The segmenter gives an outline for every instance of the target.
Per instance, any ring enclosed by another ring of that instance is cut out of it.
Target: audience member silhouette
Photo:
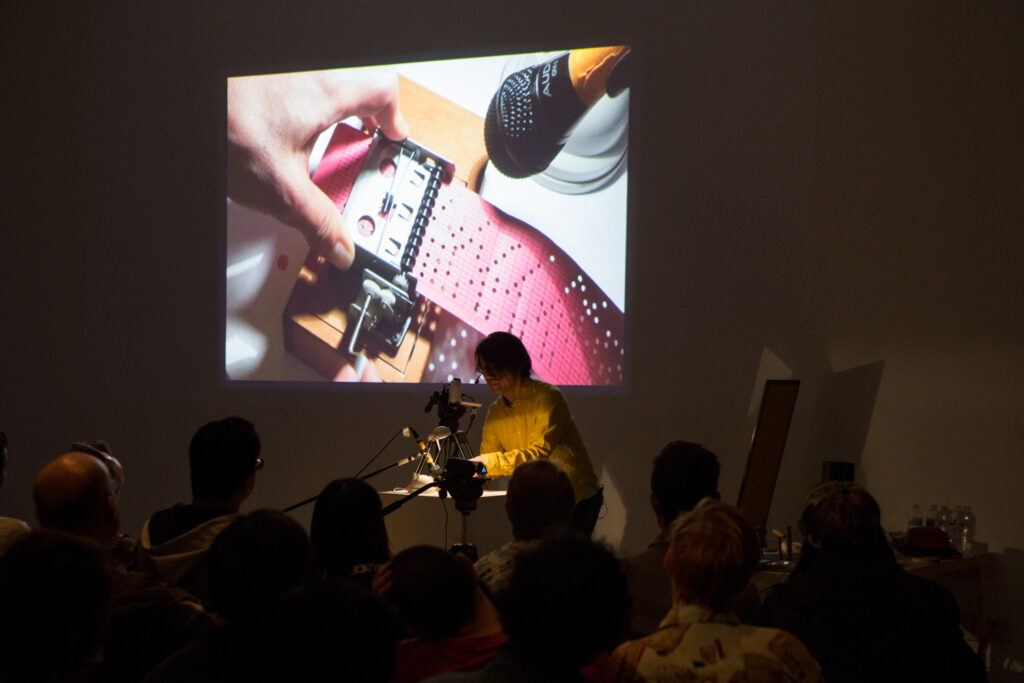
[[[506,640],[496,608],[476,580],[471,563],[465,555],[453,555],[438,547],[419,545],[399,552],[388,565],[390,584],[386,597],[396,608],[399,620],[411,637],[401,642],[396,655],[396,683],[415,683],[430,676],[446,672],[478,669],[493,658],[495,650]]]
[[[0,641],[3,645],[3,653],[0,657],[0,681],[15,683],[89,682],[89,669],[99,660],[108,628],[110,585],[103,551],[96,543],[57,532],[41,530],[20,538],[0,560]]]
[[[393,678],[395,649],[400,630],[393,616],[379,600],[353,582],[340,579],[315,579],[274,601],[249,619],[227,625],[212,632],[210,655],[200,666],[184,651],[166,661],[145,678],[146,683],[279,683],[283,681],[320,680],[327,677],[363,683],[390,683]]]
[[[654,632],[674,603],[670,578],[664,566],[665,556],[669,548],[668,531],[673,521],[681,514],[689,511],[704,497],[719,498],[718,486],[720,465],[716,455],[698,444],[682,441],[672,441],[654,458],[650,481],[650,500],[660,531],[645,551],[626,559],[624,563],[632,604],[629,626],[627,630],[629,638],[638,638]],[[738,595],[733,608],[740,620],[745,623],[757,623],[760,603],[755,586],[751,583]]]
[[[150,574],[129,570],[120,560],[116,542],[119,537],[119,508],[115,497],[116,483],[106,465],[94,456],[77,451],[62,455],[45,466],[37,477],[34,488],[37,517],[43,528],[77,536],[94,542],[105,551],[110,573],[110,628],[102,658],[90,673],[90,681],[137,681],[162,660],[189,642],[214,622],[184,590],[173,588]]]
[[[770,588],[761,611],[763,623],[787,630],[803,640],[820,663],[828,682],[915,681],[970,683],[987,679],[982,661],[964,641],[960,625],[959,610],[951,594],[939,584],[909,574],[898,565],[880,522],[880,507],[871,495],[854,482],[825,482],[807,494],[800,523],[805,539],[797,566],[786,582]]]
[[[14,518],[0,516],[0,556],[19,538],[29,533],[30,528],[24,521]],[[0,489],[6,482],[8,460],[7,439],[6,433],[0,431]]]
[[[433,683],[501,682],[566,683],[586,680],[580,670],[620,642],[628,618],[629,602],[625,580],[618,561],[606,547],[574,532],[564,532],[522,550],[516,557],[508,586],[497,595],[497,603],[508,641],[498,648],[493,660],[478,671],[444,674],[427,680]]]
[[[756,533],[736,508],[707,497],[691,511],[677,518],[669,530],[669,551],[664,560],[671,577],[674,597],[672,608],[652,635],[622,644],[611,658],[617,681],[630,682],[676,680],[739,680],[820,681],[820,668],[800,641],[784,631],[741,624],[729,609],[735,596],[747,585],[760,557],[760,546]]]
[[[310,575],[311,551],[308,536],[299,523],[280,511],[262,509],[236,518],[212,543],[207,558],[208,583],[211,608],[227,621],[245,620],[262,611],[273,601],[307,581]]]
[[[169,659],[152,675],[163,680],[215,680],[219,677],[235,675],[239,670],[238,659],[258,657],[250,642],[254,623],[265,627],[264,616],[276,609],[276,602],[288,593],[302,586],[310,577],[311,551],[306,531],[295,521],[282,512],[264,509],[238,516],[214,539],[207,556],[207,565],[210,606],[223,620],[223,626],[206,631],[196,642],[186,647]],[[266,635],[260,635],[255,642],[260,644]]]
[[[571,523],[574,506],[573,488],[570,479],[557,464],[549,460],[539,459],[525,462],[516,467],[509,482],[505,503],[506,513],[512,525],[513,539],[479,559],[475,567],[477,576],[494,592],[507,585],[515,555],[527,544],[536,541],[551,530],[566,526]]]
[[[205,562],[206,553],[216,536],[231,523],[243,502],[254,489],[255,474],[262,466],[259,438],[252,424],[243,418],[231,417],[209,423],[200,428],[191,440],[189,454],[192,500],[189,504],[179,504],[156,513],[145,523],[140,538],[143,563],[165,581],[183,587],[202,601],[208,598]]]
[[[335,479],[325,487],[315,503],[310,529],[314,572],[321,577],[350,579],[369,589],[375,574],[390,558],[389,541],[382,513],[380,497],[371,485],[359,479]]]

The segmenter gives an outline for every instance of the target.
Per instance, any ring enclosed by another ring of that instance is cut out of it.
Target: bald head
[[[37,517],[42,527],[91,538],[104,545],[110,544],[118,529],[118,513],[113,496],[113,484],[109,472],[99,460],[89,454],[78,452],[72,452],[63,455],[47,464],[37,477],[34,488],[34,496]]]

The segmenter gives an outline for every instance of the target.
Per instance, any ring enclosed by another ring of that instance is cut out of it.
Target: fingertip
[[[326,256],[327,260],[333,265],[342,270],[348,270],[351,266],[354,259],[354,253],[346,247],[341,240],[336,240],[331,246]]]
[[[383,382],[382,378],[375,364],[371,361],[366,364],[361,374],[361,382]]]
[[[401,111],[396,110],[390,127],[390,131],[385,131],[385,135],[390,139],[398,141],[407,139],[410,135],[410,131],[407,123]]]
[[[323,242],[326,246],[325,255],[328,261],[341,270],[348,270],[353,263],[355,247],[339,211],[332,205],[328,211],[329,217],[327,221],[326,238]]]

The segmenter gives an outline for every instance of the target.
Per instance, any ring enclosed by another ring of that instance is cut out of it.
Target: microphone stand
[[[477,509],[476,501],[482,493],[482,486],[483,482],[475,477],[471,480],[449,482],[443,478],[427,484],[383,508],[381,515],[385,516],[397,510],[414,498],[424,493],[429,489],[435,487],[439,488],[442,499],[447,495],[452,497],[456,508],[461,514],[461,542],[451,546],[450,552],[466,554],[474,563],[478,558],[478,551],[475,545],[468,542],[468,526],[469,516],[473,510]],[[474,497],[468,498],[463,495],[467,493],[465,486],[470,481],[477,486]],[[456,497],[456,490],[460,495]]]
[[[364,481],[374,476],[383,472],[406,464],[414,460],[422,455],[421,453],[414,456],[403,459],[385,466],[367,474],[357,478]],[[282,512],[288,512],[318,500],[320,493],[309,498],[284,508]]]

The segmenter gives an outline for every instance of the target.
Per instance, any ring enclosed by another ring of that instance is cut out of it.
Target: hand
[[[383,382],[374,361],[368,360],[365,356],[360,354],[353,363],[344,365],[336,376],[333,381],[346,382]]]
[[[486,461],[486,454],[482,454],[475,457],[470,458],[470,462],[479,463],[478,474],[486,475],[488,473]]]
[[[390,561],[379,568],[372,579],[370,592],[377,598],[385,599],[393,584],[393,578],[390,565]]]
[[[227,105],[228,169],[228,195],[235,201],[273,216],[300,231],[312,247],[341,269],[348,269],[354,257],[354,244],[337,207],[309,178],[308,167],[310,153],[317,136],[332,124],[353,115],[361,117],[366,128],[372,130],[379,126],[389,139],[400,140],[409,136],[408,127],[398,108],[397,78],[347,76],[342,70],[233,78],[228,80]]]

